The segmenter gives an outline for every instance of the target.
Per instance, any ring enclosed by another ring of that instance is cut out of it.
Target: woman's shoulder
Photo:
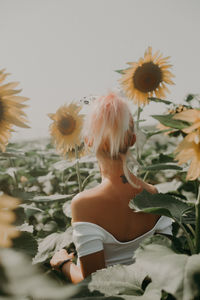
[[[99,196],[98,193],[90,190],[84,190],[76,195],[72,200],[71,205],[72,222],[77,222],[81,221],[90,222],[94,222],[95,220],[95,212],[98,208],[98,200]]]

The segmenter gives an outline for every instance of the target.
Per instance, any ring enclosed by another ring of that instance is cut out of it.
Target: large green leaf
[[[177,221],[179,222],[188,223],[194,223],[196,218],[191,216],[191,210],[195,208],[193,204],[189,204],[186,202],[184,202],[177,198],[168,194],[156,193],[158,194],[152,194],[144,190],[139,194],[135,197],[135,198],[131,200],[129,204],[130,208],[136,210],[134,211],[156,214],[166,216],[172,218]],[[189,218],[187,218],[187,215],[189,215]]]
[[[188,127],[190,124],[189,123],[184,121],[178,120],[173,119],[173,116],[175,115],[170,114],[168,115],[152,115],[153,118],[157,120],[162,124],[168,127],[174,128],[177,129],[182,129]]]
[[[73,296],[73,300],[81,299],[88,300],[104,300],[111,299],[109,300],[119,299],[123,299],[122,297],[118,296],[113,296],[115,295],[109,296],[107,296],[102,293],[96,289],[92,291],[92,289],[90,290],[89,286],[91,279],[91,275],[79,283],[78,284],[79,289],[78,293],[75,294],[75,296]]]
[[[200,293],[199,282],[196,281],[200,276],[200,254],[196,255],[189,256],[184,254],[177,254],[172,248],[171,244],[167,238],[163,236],[155,236],[148,239],[143,243],[139,249],[137,249],[135,255],[137,264],[146,271],[152,280],[154,286],[161,290],[163,290],[171,294],[178,300],[199,299]]]
[[[21,253],[16,252],[10,249],[5,250],[1,250],[0,253],[1,263],[6,275],[6,282],[4,282],[3,290],[4,294],[6,294],[16,299],[51,300],[63,300],[70,299],[79,289],[79,287],[70,285],[66,286],[60,286],[57,282],[46,276],[42,274],[40,270],[36,266],[32,266],[31,261],[25,256]]]
[[[122,265],[117,265],[109,267],[106,269],[100,270],[92,275],[92,279],[88,286],[91,292],[97,290],[103,293],[107,296],[116,296],[118,295],[127,300],[150,300],[148,299],[160,300],[161,292],[158,288],[151,284],[149,284],[145,290],[143,287],[143,283],[148,273],[136,263],[128,266]]]
[[[40,242],[39,241],[38,252],[33,261],[34,264],[44,262],[51,257],[54,253],[55,252],[63,248],[68,247],[72,242],[72,227],[70,226],[65,232],[59,233],[53,233],[49,235]]]
[[[129,266],[120,265],[116,265],[103,270],[99,270],[92,276],[92,280],[89,285],[91,291],[95,290],[99,290],[107,295],[116,295],[123,294],[130,295],[128,294],[135,295],[142,295],[143,291],[141,287],[144,279],[147,274],[138,269],[135,273],[135,269]]]

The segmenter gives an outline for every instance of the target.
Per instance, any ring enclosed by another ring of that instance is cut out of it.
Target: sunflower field
[[[136,211],[168,216],[173,220],[173,236],[166,236],[157,234],[145,240],[134,253],[135,263],[131,265],[117,265],[97,271],[79,284],[73,285],[59,272],[51,268],[50,260],[56,251],[65,248],[69,252],[77,253],[72,238],[70,203],[73,197],[82,190],[96,186],[101,182],[101,178],[96,158],[90,153],[86,152],[80,133],[84,117],[80,112],[79,104],[71,103],[58,109],[57,113],[48,115],[53,122],[50,126],[51,139],[40,141],[8,143],[13,130],[13,126],[28,127],[24,111],[26,98],[18,95],[21,91],[15,89],[16,83],[2,84],[7,76],[3,69],[0,74],[0,225],[0,299],[38,300],[77,299],[96,299],[179,300],[200,300],[200,131],[200,100],[198,95],[188,94],[181,105],[176,105],[171,101],[165,99],[166,84],[172,84],[172,73],[167,69],[172,68],[167,59],[158,53],[153,54],[149,47],[144,56],[136,63],[130,63],[130,68],[118,71],[121,77],[121,84],[127,97],[137,105],[137,110],[134,115],[137,143],[131,150],[137,161],[137,165],[128,164],[129,169],[139,177],[157,187],[158,193],[152,195],[145,190],[130,201],[129,206]],[[151,102],[165,103],[167,112],[162,115],[151,115],[157,122],[156,126],[143,127],[143,109],[145,105],[151,105]],[[89,101],[85,101],[85,105],[90,105]]]

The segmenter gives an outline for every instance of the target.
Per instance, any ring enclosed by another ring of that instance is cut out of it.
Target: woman
[[[71,203],[73,235],[78,255],[78,263],[76,266],[71,260],[74,256],[63,249],[57,252],[53,257],[50,264],[56,269],[60,269],[73,283],[79,282],[95,271],[117,263],[125,264],[129,264],[133,263],[133,258],[134,250],[138,247],[140,242],[145,238],[152,235],[156,232],[167,234],[171,234],[171,219],[150,214],[135,212],[129,208],[129,201],[144,189],[151,193],[156,193],[157,191],[155,187],[143,181],[135,176],[128,170],[126,161],[131,155],[129,148],[134,145],[136,138],[134,131],[134,123],[127,102],[117,96],[113,93],[95,100],[92,104],[84,125],[83,132],[86,146],[95,153],[99,164],[102,181],[99,185],[91,189],[83,191],[74,197]]]

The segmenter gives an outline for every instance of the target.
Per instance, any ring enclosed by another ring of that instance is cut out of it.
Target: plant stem
[[[61,195],[63,193],[64,195],[64,181],[65,183],[64,178],[64,169],[62,172],[61,178],[62,184],[61,191]]]
[[[200,184],[199,182],[198,193],[197,200],[195,204],[195,208],[196,222],[195,232],[196,234],[196,252],[197,254],[200,253]]]
[[[191,254],[195,254],[195,248],[192,240],[189,234],[182,223],[176,220],[179,225],[182,229],[186,237],[191,253]]]
[[[194,238],[195,238],[195,231],[190,224],[185,225],[187,226],[187,227],[190,231]]]
[[[144,176],[143,181],[145,181],[149,173],[149,171],[147,171]]]
[[[18,182],[17,175],[15,171],[16,170],[13,170],[14,179],[13,177],[14,181],[15,184],[17,190],[18,188]],[[14,169],[15,168],[15,165],[12,159],[13,158],[9,158],[10,166]]]
[[[137,113],[136,128],[137,137],[136,142],[136,156],[138,162],[140,158],[139,149],[139,125],[140,113],[141,111],[139,105],[137,109]]]
[[[78,182],[79,190],[80,193],[82,190],[82,186],[80,173],[79,162],[78,147],[79,146],[75,145],[75,150],[76,164],[76,170]]]

